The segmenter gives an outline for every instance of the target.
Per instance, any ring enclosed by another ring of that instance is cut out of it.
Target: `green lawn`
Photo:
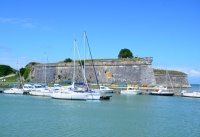
[[[17,83],[17,77],[16,76],[12,76],[12,77],[5,78],[5,82],[4,80],[3,82],[4,79],[0,79],[0,83],[9,84],[13,83]]]

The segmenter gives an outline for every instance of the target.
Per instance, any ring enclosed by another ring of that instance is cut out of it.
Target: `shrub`
[[[64,60],[65,63],[72,62],[72,59],[68,58]]]

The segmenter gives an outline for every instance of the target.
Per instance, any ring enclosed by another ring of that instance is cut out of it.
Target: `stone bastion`
[[[67,63],[63,62],[55,63],[39,64],[32,66],[31,72],[29,78],[34,82],[58,82],[73,81],[73,77],[76,82],[80,82],[84,81],[84,71],[87,82],[93,84],[97,84],[97,79],[99,84],[130,84],[141,85],[145,84],[149,86],[150,85],[157,85],[157,84],[170,86],[169,81],[167,84],[166,75],[164,74],[154,74],[152,66],[153,57],[144,57],[146,58],[118,59],[101,59],[89,60],[85,60],[85,64],[82,64],[84,61],[75,61],[75,67],[73,61]],[[171,83],[176,87],[183,86],[181,87],[186,87],[190,86],[187,79],[187,75],[170,75]],[[85,68],[80,65],[85,66]]]

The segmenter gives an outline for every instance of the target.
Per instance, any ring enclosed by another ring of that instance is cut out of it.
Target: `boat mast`
[[[84,83],[86,84],[88,91],[89,89],[89,88],[86,78],[86,76],[85,71],[86,73],[85,68],[86,70],[85,66],[86,54],[86,33],[84,31],[84,63],[83,68],[84,66],[83,70],[84,78]]]
[[[17,73],[18,73],[17,77],[19,77],[18,83],[21,84],[17,87],[19,88],[21,85],[22,87],[22,80],[19,68],[18,61],[17,62]]]
[[[167,74],[168,74],[171,86],[172,90],[173,89],[173,85],[171,80],[169,72],[167,70]]]
[[[45,53],[45,82],[44,80],[46,86],[46,51]]]
[[[84,68],[85,61],[83,65],[81,59],[80,55],[77,44],[76,45],[77,51],[80,61],[79,59],[80,63],[82,72],[83,73],[84,83],[87,87],[87,89],[89,89],[85,75],[85,68],[84,70],[85,66]]]
[[[95,69],[93,60],[90,48],[87,36],[85,30],[84,32],[85,36],[89,50],[91,58],[94,71],[97,85],[98,85],[99,90],[100,89],[99,82],[98,84],[98,79],[96,74],[96,70]]]
[[[83,67],[84,79],[84,83],[88,83],[86,81],[85,70],[85,66],[86,52],[86,42],[85,38],[86,36],[84,31],[84,65],[83,63],[84,67],[83,65],[84,69]]]
[[[74,41],[74,67],[73,80],[73,87],[75,83],[75,77],[76,73],[75,68],[75,52],[76,42],[76,38]]]

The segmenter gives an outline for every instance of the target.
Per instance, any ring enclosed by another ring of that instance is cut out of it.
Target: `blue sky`
[[[153,57],[152,67],[159,69],[179,70],[184,72],[188,75],[189,83],[200,83],[200,7],[200,0],[0,0],[0,60],[0,64],[4,64],[9,65],[14,68],[17,68],[17,61],[20,69],[30,62],[46,62],[45,55],[48,59],[48,62],[57,62],[62,61],[67,58],[73,59],[73,43],[76,38],[80,53],[83,57],[83,32],[86,31],[88,37],[93,58],[117,58],[121,49],[126,48],[130,49],[134,56],[145,57]]]

